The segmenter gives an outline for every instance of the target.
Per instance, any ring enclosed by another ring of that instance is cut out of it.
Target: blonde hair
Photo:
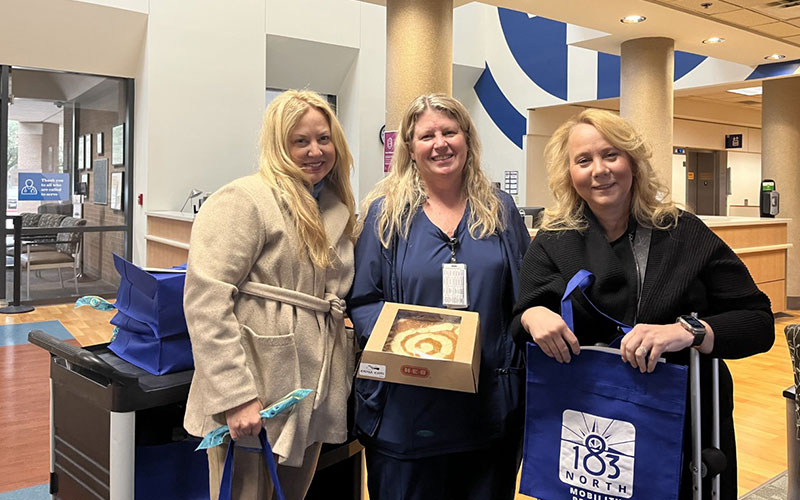
[[[679,210],[668,198],[669,190],[658,177],[650,161],[652,154],[651,148],[642,136],[625,120],[612,112],[596,109],[586,109],[560,126],[553,135],[544,150],[544,154],[549,180],[549,185],[555,199],[554,207],[546,210],[541,227],[547,230],[557,230],[584,229],[588,226],[584,211],[586,203],[578,194],[573,185],[570,170],[571,160],[569,156],[568,143],[571,132],[578,124],[587,124],[592,126],[613,146],[628,156],[630,160],[633,180],[631,190],[631,212],[640,225],[661,229],[667,229],[677,225]]]
[[[481,149],[475,126],[465,107],[457,99],[441,94],[430,94],[417,97],[405,112],[402,119],[391,164],[391,172],[375,186],[362,203],[360,222],[356,234],[360,233],[369,208],[378,198],[383,198],[375,229],[383,246],[387,249],[396,234],[407,238],[412,219],[427,200],[426,188],[410,155],[416,122],[427,109],[440,112],[457,122],[466,140],[467,154],[462,176],[462,194],[470,205],[469,232],[472,238],[484,238],[505,229],[503,205],[489,180],[480,168]]]
[[[348,209],[350,216],[344,232],[352,237],[356,222],[354,214],[355,203],[349,180],[353,160],[340,124],[327,102],[319,95],[310,91],[287,90],[274,99],[265,110],[260,136],[260,147],[259,170],[262,178],[273,190],[276,195],[286,206],[296,222],[301,252],[306,252],[314,265],[320,268],[332,267],[334,260],[331,250],[332,243],[328,241],[318,206],[311,193],[312,185],[300,167],[293,162],[289,153],[289,136],[309,109],[314,108],[324,115],[330,127],[332,143],[336,153],[336,159],[332,169],[325,179],[326,184]]]

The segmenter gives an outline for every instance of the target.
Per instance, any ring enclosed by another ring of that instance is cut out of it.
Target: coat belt
[[[240,292],[273,300],[313,311],[325,313],[329,312],[334,319],[339,320],[343,319],[346,308],[345,301],[334,294],[327,293],[321,298],[298,291],[250,281],[243,284],[238,288]]]

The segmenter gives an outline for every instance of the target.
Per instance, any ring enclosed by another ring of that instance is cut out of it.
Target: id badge
[[[455,309],[463,309],[468,307],[467,267],[465,263],[444,263],[442,266],[442,293],[444,306]]]

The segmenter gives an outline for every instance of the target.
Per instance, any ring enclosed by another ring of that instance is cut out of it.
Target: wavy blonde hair
[[[592,125],[613,146],[628,156],[631,161],[632,181],[631,211],[638,223],[644,226],[660,229],[667,229],[676,225],[680,211],[672,201],[660,201],[669,199],[669,189],[658,177],[651,163],[652,151],[649,145],[630,123],[616,114],[608,111],[596,109],[586,109],[560,126],[553,135],[544,150],[544,154],[549,180],[549,185],[555,199],[554,207],[546,210],[541,227],[547,230],[585,230],[587,226],[584,210],[586,203],[578,194],[573,185],[570,170],[571,161],[569,156],[568,143],[569,137],[573,129],[580,124]]]
[[[285,204],[297,225],[301,253],[306,251],[314,265],[320,268],[331,267],[334,260],[331,250],[331,244],[328,240],[317,203],[311,193],[312,185],[300,167],[293,162],[289,153],[289,136],[306,112],[312,108],[321,112],[327,120],[331,133],[331,140],[336,153],[336,160],[332,169],[325,179],[326,184],[348,209],[350,216],[344,232],[354,238],[355,218],[354,213],[355,203],[348,176],[353,165],[353,159],[340,124],[327,102],[315,92],[303,90],[288,90],[276,97],[265,110],[260,136],[259,172],[265,183],[272,188],[276,196]]]
[[[357,234],[363,229],[363,222],[372,203],[378,199],[383,198],[375,229],[384,248],[388,248],[394,236],[400,235],[407,239],[411,221],[420,207],[424,205],[427,199],[426,188],[410,155],[416,123],[427,109],[440,112],[457,122],[466,139],[467,153],[462,176],[462,194],[470,205],[469,233],[474,238],[484,238],[505,229],[504,216],[504,207],[491,183],[480,168],[481,149],[475,126],[465,107],[457,99],[441,94],[430,94],[417,97],[403,115],[398,135],[390,173],[375,186],[362,203],[361,218]]]

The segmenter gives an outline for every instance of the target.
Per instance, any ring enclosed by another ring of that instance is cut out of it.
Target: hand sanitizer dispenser
[[[761,184],[760,203],[760,213],[761,217],[775,217],[779,211],[779,194],[776,190],[775,185],[775,181],[771,179],[764,179]]]

